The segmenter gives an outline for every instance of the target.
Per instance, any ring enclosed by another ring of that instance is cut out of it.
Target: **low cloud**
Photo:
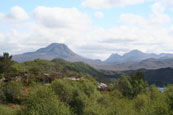
[[[107,39],[99,42],[103,43],[114,44],[118,44],[121,43],[119,44],[126,43],[131,43],[135,41],[135,40],[128,38],[109,38]]]

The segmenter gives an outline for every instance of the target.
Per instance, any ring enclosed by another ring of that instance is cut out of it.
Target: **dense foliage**
[[[163,87],[169,84],[173,84],[173,68],[168,67],[168,68],[155,69],[151,70],[143,69],[135,70],[135,71],[140,72],[142,72],[144,75],[144,80],[146,80],[150,85],[154,84],[158,86]],[[115,71],[111,73],[118,78],[121,77],[122,74],[129,75],[133,72],[134,72],[134,70],[129,70],[127,71],[115,72]]]
[[[5,57],[6,54],[0,58],[1,73],[0,84],[0,115],[173,115],[173,85],[169,85],[166,87],[164,92],[162,92],[154,85],[148,85],[144,78],[144,74],[139,72],[133,72],[129,75],[123,75],[118,79],[106,86],[99,87],[100,84],[95,78],[103,77],[103,73],[99,71],[94,69],[83,63],[73,63],[67,62],[63,60],[57,59],[50,61],[40,60],[36,60],[27,62],[20,64],[16,62],[13,62],[9,56]],[[3,65],[4,58],[6,58],[5,60],[8,65]]]

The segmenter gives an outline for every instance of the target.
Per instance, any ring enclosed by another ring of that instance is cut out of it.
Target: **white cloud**
[[[163,0],[159,1],[161,2],[163,6],[168,6],[166,7],[173,9],[171,8],[173,5],[173,1],[171,0]]]
[[[165,8],[166,7],[162,6],[164,5],[159,2],[157,2],[153,4],[152,7],[152,12],[155,14],[159,14],[164,12]]]
[[[45,7],[37,7],[34,12],[34,17],[37,22],[45,26],[45,27],[52,28],[61,28],[78,29],[87,29],[91,23],[89,17],[85,14],[81,13],[78,9],[74,8],[61,8],[57,7],[53,8]]]
[[[155,4],[154,2],[153,8],[152,6],[153,11],[161,13],[159,12],[163,12],[168,9],[169,10],[173,10],[173,0],[156,0]]]
[[[145,18],[139,15],[133,14],[121,14],[120,16],[119,25],[117,26],[113,26],[112,28],[108,29],[96,29],[89,33],[87,37],[91,47],[94,46],[96,50],[98,46],[98,50],[93,52],[89,52],[93,54],[98,51],[95,56],[99,57],[103,59],[103,57],[105,58],[112,53],[117,53],[117,52],[121,54],[134,49],[138,49],[145,52],[163,53],[164,52],[173,53],[172,49],[173,49],[172,45],[173,41],[173,33],[172,35],[173,30],[171,25],[172,21],[169,15],[165,13],[165,7],[162,8],[162,5],[158,4],[158,2],[156,2],[152,7],[152,13],[148,16],[150,17]],[[80,46],[82,51],[87,53],[83,53],[83,54],[88,55],[89,51],[86,50],[87,47]],[[89,46],[86,40],[86,43],[82,45],[90,47]],[[90,40],[88,39],[91,38]]]
[[[134,26],[132,25],[141,26],[145,26],[147,22],[146,21],[144,18],[138,15],[132,14],[121,14],[120,17],[120,22],[118,23],[125,25],[131,25]]]
[[[2,46],[0,49],[1,52],[5,52],[7,51],[14,54],[20,53],[28,51],[32,51],[37,49],[41,47],[44,47],[49,44],[54,42],[58,42],[67,44],[71,47],[72,47],[83,42],[84,41],[83,37],[90,27],[91,23],[90,17],[89,16],[85,14],[80,12],[78,9],[74,8],[61,8],[57,7],[53,8],[45,7],[37,7],[33,12],[33,22],[28,22],[17,24],[16,23],[16,22],[7,24],[8,28],[8,32],[4,32],[6,31],[0,29],[0,38],[2,42],[0,42],[0,46]],[[12,47],[7,47],[9,46],[14,46]]]
[[[164,0],[157,2],[152,5],[152,14],[150,16],[152,25],[153,24],[169,24],[171,21],[171,19],[169,15],[165,13],[166,8],[167,8],[165,3]]]
[[[105,13],[99,11],[95,12],[95,17],[97,18],[101,18],[99,19],[104,18],[104,14]]]
[[[171,52],[173,40],[173,26],[171,26],[172,21],[169,15],[165,14],[165,7],[161,8],[160,3],[156,2],[152,8],[152,13],[147,17],[143,17],[139,15],[129,13],[120,15],[119,24],[115,25],[108,29],[96,27],[92,26],[91,20],[89,16],[75,8],[61,8],[57,7],[53,8],[45,7],[37,7],[33,12],[33,22],[26,22],[18,24],[11,23],[7,24],[9,29],[8,31],[2,30],[0,28],[0,52],[4,52],[7,51],[14,54],[24,52],[33,51],[41,47],[44,47],[49,44],[53,42],[58,42],[67,44],[71,49],[77,53],[86,57],[93,58],[97,58],[104,59],[108,57],[112,53],[124,53],[130,50],[137,49],[148,52],[154,52],[158,53],[165,52]]]
[[[11,12],[8,14],[6,14],[0,13],[0,20],[3,21],[24,21],[28,19],[28,15],[27,14],[24,10],[24,9],[18,6],[14,6],[16,7],[11,8]]]
[[[96,9],[107,8],[111,8],[117,6],[122,6],[120,7],[124,6],[133,5],[137,4],[142,3],[145,1],[143,0],[84,0],[84,2],[82,4],[83,6]]]

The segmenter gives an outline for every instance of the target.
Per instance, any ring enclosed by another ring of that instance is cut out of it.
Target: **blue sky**
[[[0,12],[7,13],[9,13],[12,7],[17,6],[19,6],[25,9],[26,12],[30,15],[32,15],[32,10],[39,6],[54,7],[71,8],[77,8],[81,11],[88,14],[92,19],[94,25],[106,28],[110,28],[113,25],[117,23],[115,22],[119,20],[119,16],[123,13],[132,13],[147,17],[148,15],[151,11],[152,2],[149,2],[145,4],[141,4],[124,7],[117,7],[105,9],[93,9],[81,6],[81,2],[82,4],[83,0],[72,0],[70,3],[69,0],[28,0],[30,1],[22,0],[24,1],[16,0],[4,0],[6,1],[2,1],[0,5]],[[105,15],[106,16],[102,19],[100,19],[96,18],[94,14],[96,11],[100,11],[104,13]]]
[[[58,42],[67,44],[69,47],[77,53],[85,57],[98,58],[103,60],[113,53],[118,53],[122,54],[134,49],[140,50],[144,52],[155,53],[173,53],[173,46],[169,43],[173,41],[173,37],[172,33],[173,29],[172,23],[173,15],[172,16],[173,11],[171,8],[173,4],[172,0],[133,0],[129,1],[125,0],[98,0],[96,1],[90,0],[30,0],[6,0],[0,2],[0,45],[2,46],[0,49],[0,53],[5,52],[9,52],[15,54],[36,50],[37,48],[44,47],[49,44],[53,42]]]

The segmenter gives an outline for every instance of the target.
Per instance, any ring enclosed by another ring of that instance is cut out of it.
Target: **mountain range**
[[[122,55],[116,54],[112,54],[109,58],[105,60],[105,62],[110,63],[118,63],[133,62],[140,62],[140,61],[152,58],[157,59],[168,59],[173,58],[173,54],[168,54],[164,53],[160,54],[148,53],[144,53],[138,50],[134,50],[132,51],[131,51],[121,56]]]
[[[17,61],[18,62],[22,62],[29,61],[37,59],[50,60],[57,58],[63,59],[72,62],[83,62],[89,64],[89,65],[98,69],[107,70],[119,71],[128,70],[135,70],[143,68],[146,69],[156,69],[169,67],[173,67],[173,54],[168,54],[164,53],[160,54],[148,53],[144,53],[140,51],[136,50],[131,51],[121,56],[122,55],[116,54],[112,54],[109,58],[104,61],[88,59],[89,58],[85,58],[75,53],[71,50],[64,44],[57,43],[53,43],[48,46],[44,48],[41,48],[33,52],[30,52],[13,56],[13,60]]]

